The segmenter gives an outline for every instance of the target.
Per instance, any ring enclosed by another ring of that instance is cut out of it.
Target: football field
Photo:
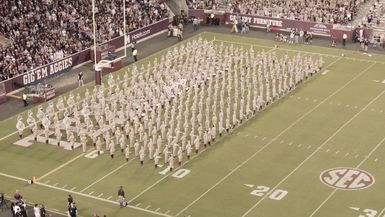
[[[237,216],[274,217],[385,217],[385,56],[377,55],[370,56],[351,51],[305,45],[291,45],[278,42],[238,36],[205,32],[194,37],[201,37],[218,44],[222,43],[257,51],[274,52],[278,55],[295,55],[299,53],[305,56],[322,57],[325,63],[321,71],[294,90],[269,106],[229,134],[221,137],[217,142],[186,160],[171,173],[165,167],[154,169],[153,162],[147,161],[141,166],[138,159],[132,157],[127,163],[119,152],[114,160],[107,153],[96,158],[89,157],[93,149],[88,150],[88,158],[83,154],[81,148],[71,151],[38,142],[27,148],[12,144],[19,140],[15,127],[16,116],[0,122],[0,191],[11,197],[18,188],[27,202],[43,204],[54,212],[66,214],[67,195],[71,194],[76,202],[80,217],[92,216],[93,212],[110,217],[178,216],[183,217],[233,217]],[[127,208],[120,208],[117,201],[117,189],[123,185],[128,203]],[[144,64],[165,53],[160,51],[137,63]],[[83,93],[86,88],[93,88],[94,83],[73,91]],[[28,185],[26,181],[35,177],[34,185]],[[174,46],[179,46],[191,39],[187,39]]]

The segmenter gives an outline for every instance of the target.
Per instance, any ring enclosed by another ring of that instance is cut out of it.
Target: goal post
[[[125,0],[121,0],[123,3],[123,25],[124,51],[124,55],[120,57],[118,57],[112,60],[105,60],[97,58],[98,53],[97,34],[96,10],[96,0],[91,0],[92,2],[92,12],[93,34],[93,38],[94,42],[93,47],[93,55],[94,63],[95,77],[95,81],[96,85],[101,85],[103,67],[104,68],[114,68],[114,63],[119,63],[120,66],[121,64],[122,59],[126,57],[127,55],[127,48],[126,50],[127,43],[127,39],[126,34],[128,34],[126,31],[126,2]]]

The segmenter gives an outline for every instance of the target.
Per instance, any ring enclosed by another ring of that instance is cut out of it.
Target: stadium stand
[[[384,0],[381,0],[372,2],[371,3],[365,11],[365,13],[361,20],[359,20],[359,24],[361,25],[365,25],[373,29],[373,40],[372,42],[374,46],[380,46],[385,47],[385,43],[384,45],[385,39],[385,2]]]
[[[0,48],[0,81],[5,80],[19,74],[62,58],[90,47],[93,43],[92,24],[92,5],[90,0],[79,0],[77,1],[65,0],[54,1],[50,0],[39,1],[35,0],[18,1],[4,0],[0,6],[0,34],[11,41],[11,46]],[[98,43],[104,42],[118,36],[123,35],[123,1],[113,0],[96,0],[97,13],[96,20],[98,26],[97,39]],[[126,16],[127,30],[132,31],[157,21],[168,16],[168,11],[163,1],[129,0],[126,4]]]
[[[187,0],[186,2],[189,8],[192,9],[211,9],[213,4],[213,1],[211,0]]]
[[[360,5],[366,1],[364,0],[350,0],[346,1],[340,0],[315,0],[311,1],[307,0],[302,1],[294,0],[289,1],[283,0],[274,0],[270,1],[256,0],[250,0],[216,1],[214,6],[211,0],[187,0],[189,7],[193,9],[212,8],[222,8],[228,11],[235,13],[282,18],[296,20],[318,22],[334,24],[347,24],[351,22],[357,12]]]

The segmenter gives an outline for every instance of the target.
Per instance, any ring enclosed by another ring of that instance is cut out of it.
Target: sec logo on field
[[[365,171],[353,168],[334,168],[326,170],[321,173],[320,178],[321,182],[331,187],[344,190],[356,190],[363,189],[369,187],[374,184],[375,180],[373,176],[369,173]]]

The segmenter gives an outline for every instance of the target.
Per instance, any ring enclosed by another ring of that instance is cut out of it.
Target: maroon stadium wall
[[[6,93],[9,93],[22,87],[31,84],[44,81],[45,79],[67,72],[77,65],[84,63],[91,60],[91,49],[86,49],[57,61],[51,63],[17,76],[5,81],[0,82],[0,87],[4,87]],[[169,22],[168,18],[134,31],[130,32],[128,38],[129,42],[135,42],[149,37],[168,28]],[[117,48],[123,47],[124,43],[124,38],[125,37],[121,36],[104,43],[103,44],[107,43]],[[0,104],[1,102],[1,95],[0,97]]]
[[[5,86],[4,84],[0,83],[0,104],[5,102],[6,101],[6,97]]]

